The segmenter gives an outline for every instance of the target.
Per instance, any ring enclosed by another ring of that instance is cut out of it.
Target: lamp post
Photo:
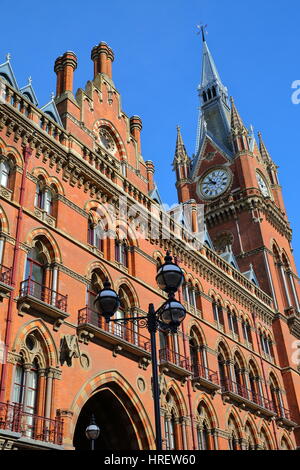
[[[87,439],[91,441],[91,450],[94,450],[94,446],[95,440],[99,437],[100,433],[100,428],[97,426],[94,415],[92,415],[90,424],[88,425],[85,432],[86,434]]]
[[[156,333],[159,328],[165,331],[169,331],[176,333],[178,328],[186,316],[186,312],[184,308],[175,298],[175,294],[183,282],[184,276],[183,272],[177,264],[173,262],[169,252],[167,252],[165,259],[165,263],[160,267],[156,276],[156,280],[159,287],[168,294],[168,300],[162,304],[156,312],[153,304],[150,303],[147,316],[141,317],[133,317],[121,319],[111,319],[120,306],[120,300],[118,295],[112,288],[107,278],[104,283],[104,287],[98,294],[95,300],[95,305],[96,309],[105,319],[107,323],[112,322],[126,322],[130,321],[147,328],[150,335],[151,348],[152,368],[153,393],[155,418],[156,440],[156,446],[157,450],[162,450],[162,439],[160,413],[160,394],[158,376],[158,368],[156,344]]]

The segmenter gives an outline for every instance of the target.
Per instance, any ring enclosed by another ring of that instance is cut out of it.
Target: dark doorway
[[[85,430],[90,423],[91,415],[94,414],[97,425],[100,427],[100,436],[95,442],[95,450],[139,450],[139,446],[133,426],[128,415],[130,406],[127,406],[123,396],[121,400],[117,394],[109,388],[105,388],[94,395],[86,402],[82,409],[77,422],[75,431],[73,444],[76,450],[91,450],[91,443],[86,439]]]

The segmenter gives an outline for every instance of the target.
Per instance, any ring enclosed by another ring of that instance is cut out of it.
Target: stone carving
[[[72,365],[73,358],[74,359],[80,358],[80,353],[79,344],[77,336],[73,335],[64,335],[61,340],[60,347],[60,362],[62,366],[65,362],[70,368]]]

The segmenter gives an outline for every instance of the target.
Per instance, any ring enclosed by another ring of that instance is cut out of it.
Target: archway
[[[132,416],[132,405],[126,394],[117,386],[110,384],[108,386],[104,386],[93,395],[85,404],[82,409],[78,418],[75,430],[73,444],[76,450],[90,450],[91,443],[86,439],[85,430],[90,423],[91,415],[94,414],[97,425],[100,427],[100,435],[95,444],[95,450],[113,450],[117,451],[128,450],[140,450],[139,439],[137,435],[139,418],[136,416]]]

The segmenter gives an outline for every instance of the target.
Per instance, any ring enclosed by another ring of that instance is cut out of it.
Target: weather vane
[[[202,32],[202,39],[204,43],[205,41],[205,34],[209,34],[208,33],[206,29],[208,25],[206,24],[207,25],[199,24],[201,25],[196,25],[196,26],[199,31],[198,30],[197,35],[200,35]]]

